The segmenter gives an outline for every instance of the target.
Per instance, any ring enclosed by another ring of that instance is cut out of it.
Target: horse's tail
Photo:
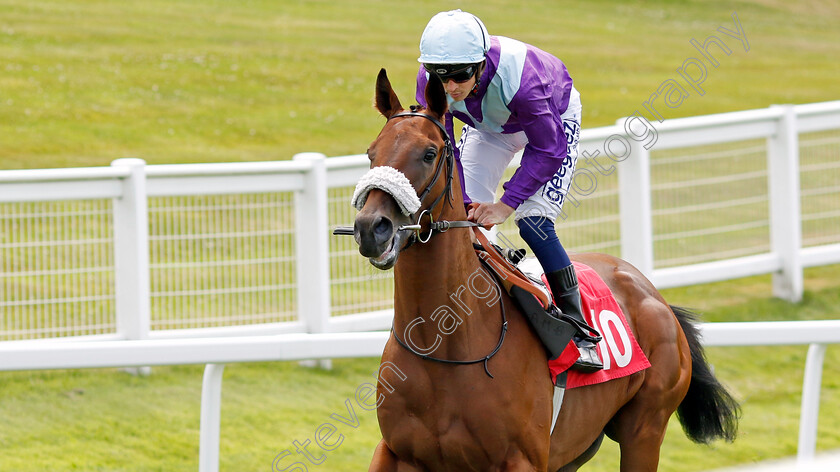
[[[740,407],[738,403],[713,374],[712,370],[707,362],[697,326],[698,315],[681,307],[671,306],[687,339],[690,348],[692,363],[692,372],[688,392],[677,410],[677,416],[686,434],[692,441],[707,444],[716,439],[724,439],[730,442],[735,439],[740,413]]]

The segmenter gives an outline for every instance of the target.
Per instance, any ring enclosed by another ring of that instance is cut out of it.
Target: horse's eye
[[[433,162],[437,156],[437,154],[435,150],[431,149],[429,149],[424,156],[424,161],[427,162]]]

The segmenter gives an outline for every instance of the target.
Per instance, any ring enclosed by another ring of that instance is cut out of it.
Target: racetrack
[[[158,1],[126,3],[0,0],[0,169],[105,165],[117,157],[135,156],[157,163],[287,159],[298,151],[319,151],[331,156],[363,152],[383,121],[371,108],[373,81],[380,67],[386,67],[402,97],[413,91],[417,37],[431,14],[452,4],[438,1],[399,5],[383,1],[239,2]],[[570,4],[546,1],[462,1],[462,8],[480,15],[491,31],[534,43],[565,59],[584,98],[584,128],[610,124],[638,109],[665,80],[679,78],[676,69],[688,58],[699,54],[688,41],[705,38],[730,25],[736,10],[751,45],[721,56],[719,68],[709,67],[702,97],[693,91],[678,108],[661,108],[665,118],[759,108],[776,103],[804,103],[838,99],[836,81],[840,42],[836,28],[840,10],[836,2],[715,1],[622,3],[603,1]],[[199,367],[155,368],[152,377],[133,377],[112,370],[0,373],[0,470],[187,471],[197,468]],[[281,363],[231,366],[226,373],[222,420],[222,470],[268,470],[277,454],[312,436],[335,413],[348,417],[346,402],[360,384],[371,380],[376,360],[337,361],[332,372],[313,371]],[[805,348],[716,348],[709,351],[717,372],[745,404],[739,441],[707,447],[690,444],[674,422],[664,444],[661,470],[699,470],[794,455]],[[840,266],[806,270],[805,300],[798,306],[771,298],[770,276],[665,291],[669,302],[699,309],[708,321],[836,318],[840,304]],[[342,425],[343,444],[310,470],[363,471],[379,435],[373,413],[358,411],[359,426]],[[826,451],[840,447],[840,376],[838,347],[828,347],[818,448]],[[696,174],[728,167],[750,172],[744,161],[724,158],[691,164]],[[703,256],[715,242],[685,250],[667,240],[659,247],[672,259]],[[617,470],[616,450],[609,440],[587,471]],[[569,231],[571,245],[583,247],[598,234]],[[828,211],[836,202],[818,202]],[[755,244],[747,232],[744,245]]]

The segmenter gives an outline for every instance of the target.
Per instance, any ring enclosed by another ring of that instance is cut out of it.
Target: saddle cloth
[[[584,316],[588,324],[600,332],[603,338],[597,348],[605,369],[592,373],[582,373],[571,369],[568,373],[566,388],[571,388],[592,385],[630,375],[650,367],[650,363],[636,340],[622,311],[611,291],[594,269],[582,263],[573,262],[578,278]],[[548,363],[552,381],[561,373],[569,369],[579,355],[574,343],[570,342],[563,354]],[[545,280],[538,262],[529,260],[527,264],[524,260],[519,266],[522,270]]]

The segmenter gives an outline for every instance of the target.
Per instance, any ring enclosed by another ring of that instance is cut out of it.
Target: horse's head
[[[368,257],[375,267],[386,270],[394,266],[400,251],[405,248],[416,233],[402,227],[416,223],[424,210],[431,210],[449,190],[454,165],[451,144],[441,122],[448,105],[442,83],[432,74],[424,92],[428,107],[405,112],[387,77],[383,68],[378,75],[376,86],[376,107],[388,120],[367,151],[372,168],[361,180],[354,195],[353,204],[360,210],[355,219],[354,236],[362,255]]]

